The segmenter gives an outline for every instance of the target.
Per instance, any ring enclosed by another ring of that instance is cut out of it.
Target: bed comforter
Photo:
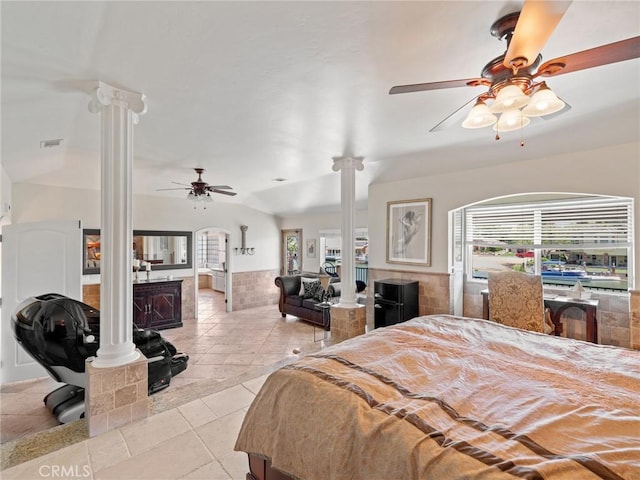
[[[306,357],[271,374],[246,414],[235,449],[271,459],[273,467],[302,480],[513,479],[640,479],[640,352],[519,330],[483,320],[443,315],[421,317],[360,336]]]

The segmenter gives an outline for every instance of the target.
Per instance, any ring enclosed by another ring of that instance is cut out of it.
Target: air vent
[[[51,140],[44,140],[40,142],[40,148],[51,148],[60,146],[60,145],[63,140],[64,139],[53,139]]]

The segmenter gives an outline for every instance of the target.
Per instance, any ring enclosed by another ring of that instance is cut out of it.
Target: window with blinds
[[[579,279],[587,286],[612,289],[627,289],[629,283],[627,267],[633,248],[633,200],[625,198],[595,197],[593,198],[546,201],[531,203],[481,205],[465,209],[465,244],[469,250],[469,258],[473,276],[483,278],[488,270],[514,269],[543,275],[543,280],[549,283],[572,284]],[[573,279],[568,279],[558,273],[558,268],[574,268]],[[577,276],[574,271],[578,268],[584,269],[584,276]],[[552,264],[554,272],[550,271]]]
[[[607,246],[630,247],[632,243],[631,210],[631,200],[585,200],[577,202],[556,202],[548,204],[536,204],[482,207],[467,209],[466,215],[467,235],[467,242],[478,245],[508,245],[516,247],[545,248],[564,248],[568,246],[579,246],[595,248]]]

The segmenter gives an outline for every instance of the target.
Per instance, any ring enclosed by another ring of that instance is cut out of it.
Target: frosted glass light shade
[[[522,90],[517,86],[512,84],[504,87],[499,91],[494,102],[493,103],[490,108],[491,112],[496,113],[501,113],[509,110],[521,108],[529,103],[530,98],[524,94]]]
[[[462,124],[463,127],[469,129],[480,128],[492,125],[497,121],[497,117],[491,113],[490,109],[482,100],[478,100],[465,119]]]
[[[527,107],[522,110],[523,114],[527,116],[542,116],[557,112],[565,107],[565,103],[557,97],[557,96],[544,82],[538,90],[531,98],[531,101]]]
[[[522,128],[526,126],[530,123],[530,119],[523,115],[521,111],[517,109],[512,109],[514,110],[509,110],[503,113],[502,114],[497,122],[493,127],[494,130],[498,132],[504,132],[516,130]]]

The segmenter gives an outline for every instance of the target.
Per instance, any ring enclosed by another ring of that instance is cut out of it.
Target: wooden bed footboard
[[[246,480],[295,480],[294,478],[272,467],[270,459],[265,459],[254,454],[248,454],[249,460],[249,467],[250,471],[246,476]]]

